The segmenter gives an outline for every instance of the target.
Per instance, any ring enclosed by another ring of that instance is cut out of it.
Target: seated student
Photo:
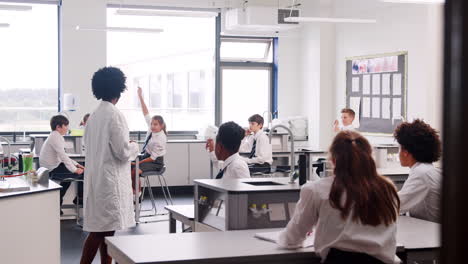
[[[281,247],[290,248],[297,248],[301,246],[306,237],[311,231],[315,233],[314,247],[316,252],[322,259],[322,263],[328,264],[335,263],[394,263],[396,250],[396,235],[399,201],[396,188],[391,181],[377,173],[375,163],[372,157],[372,149],[368,141],[359,133],[351,131],[341,131],[334,139],[330,149],[330,158],[334,166],[334,175],[306,184],[301,188],[300,199],[297,204],[293,216],[286,227],[279,236],[279,243]]]
[[[334,121],[334,132],[336,132],[348,130],[355,130],[354,126],[352,124],[355,118],[355,111],[349,108],[344,108],[341,110],[341,114],[342,126],[339,125],[339,121],[337,120]]]
[[[258,168],[270,168],[273,162],[272,153],[272,145],[270,144],[269,137],[263,132],[263,128],[264,120],[262,116],[255,114],[248,119],[249,123],[249,128],[246,132],[246,136],[242,142],[240,149],[240,152],[246,152],[250,153],[248,157],[242,157],[249,165],[249,167]],[[253,135],[250,134],[253,132]]]
[[[70,174],[75,174],[79,175],[83,174],[85,168],[81,165],[70,158],[65,152],[65,141],[63,135],[67,134],[69,122],[67,118],[61,115],[56,115],[51,118],[50,123],[51,129],[52,131],[47,139],[44,143],[41,149],[39,158],[40,166],[49,169],[52,179],[60,181],[62,179],[71,177]],[[71,183],[69,182],[61,182],[62,189],[60,191],[60,206],[63,202],[63,198]]]
[[[239,156],[239,149],[242,139],[244,138],[245,132],[239,125],[233,122],[228,122],[220,125],[216,138],[216,145],[211,138],[208,140],[206,145],[213,161],[223,161],[222,166],[215,179],[221,179],[250,178],[249,170],[246,162]]]
[[[433,162],[438,161],[441,155],[441,143],[437,131],[421,120],[416,120],[411,123],[405,122],[395,129],[394,135],[397,141],[400,145],[400,152],[399,154],[401,166],[410,167],[409,175],[402,188],[398,193],[401,203],[400,212],[409,212],[411,216],[422,219],[434,222],[440,222],[440,212],[441,190],[442,180],[441,171],[433,166]]]
[[[86,125],[88,119],[90,115],[89,113],[88,113],[84,115],[82,121],[81,120],[79,127],[80,125],[80,129],[81,127],[83,130]]]
[[[150,117],[148,109],[144,101],[142,90],[139,86],[138,89],[138,97],[142,108],[142,112],[145,118],[148,128],[148,135],[145,141],[142,152],[143,156],[139,163],[139,174],[146,171],[157,171],[161,170],[164,166],[164,156],[166,153],[167,138],[166,125],[162,116],[157,115]],[[135,186],[134,177],[136,171],[132,168],[132,185],[134,190]],[[140,186],[141,189],[141,183]]]

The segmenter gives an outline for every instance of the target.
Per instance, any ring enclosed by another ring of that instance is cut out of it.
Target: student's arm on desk
[[[293,217],[291,219],[284,230],[280,233],[278,241],[279,245],[284,248],[298,248],[303,246],[303,243],[318,220],[319,201],[318,197],[314,197],[314,191],[309,188],[302,188],[300,194],[300,198],[296,206]]]

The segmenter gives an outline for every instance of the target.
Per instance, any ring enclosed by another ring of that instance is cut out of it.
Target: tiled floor
[[[76,224],[75,220],[61,220],[61,264],[72,264],[79,263],[82,251],[83,243],[87,236],[86,232],[82,231],[81,227]],[[158,222],[139,224],[134,228],[127,230],[117,232],[116,235],[142,234],[159,233],[169,233],[169,226],[167,214],[162,216],[147,218],[153,220],[161,220]],[[172,199],[174,199],[174,204],[193,204],[193,196],[189,195],[178,195]],[[158,208],[158,213],[162,213],[165,212],[164,208],[165,202],[161,199],[157,199],[156,203]],[[143,208],[151,208],[151,204],[147,198],[143,203]],[[93,262],[94,263],[100,263],[99,252]],[[177,226],[179,233],[181,228],[181,227],[180,223]]]

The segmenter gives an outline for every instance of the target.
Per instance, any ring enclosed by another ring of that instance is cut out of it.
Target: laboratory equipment
[[[294,180],[295,170],[295,157],[294,140],[294,136],[291,130],[287,127],[283,125],[277,125],[273,127],[271,132],[272,132],[277,128],[281,128],[285,129],[288,133],[290,138],[291,145],[290,156],[291,154],[290,161],[290,171],[291,169],[290,176],[290,183],[294,183],[295,179]],[[272,141],[272,133],[270,133],[269,136],[270,144]]]
[[[3,160],[2,158],[2,162],[3,174],[1,175],[11,175],[12,173],[12,169],[11,171],[12,166],[11,149],[11,144],[10,140],[9,140],[5,137],[0,136],[0,140],[2,139],[7,142],[8,150],[8,167],[5,169],[4,167]]]
[[[211,179],[195,180],[195,215],[196,227],[207,230],[222,230],[220,231],[268,228],[278,228],[285,227],[292,216],[297,202],[299,198],[300,187],[298,183],[289,183],[287,178],[246,178],[242,179],[225,179],[219,180]]]

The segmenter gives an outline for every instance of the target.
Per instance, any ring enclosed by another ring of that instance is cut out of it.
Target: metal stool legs
[[[173,201],[171,195],[166,181],[164,176],[162,175],[158,175],[158,177],[160,184],[164,196],[165,202],[166,200],[166,205],[169,205],[169,201],[171,205],[173,205]],[[162,182],[161,180],[162,177]],[[167,195],[166,193],[167,191]]]

